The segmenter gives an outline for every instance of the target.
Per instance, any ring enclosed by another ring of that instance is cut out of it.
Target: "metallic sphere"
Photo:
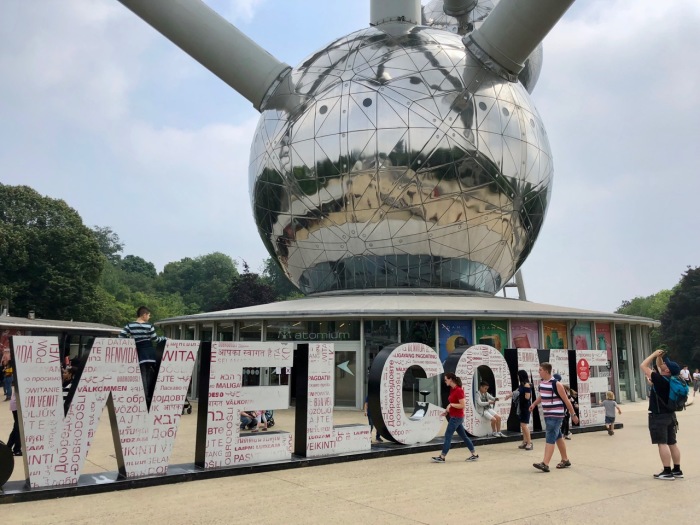
[[[474,8],[466,14],[456,17],[445,14],[443,7],[443,0],[432,0],[422,7],[424,25],[446,31],[463,36],[470,33],[479,26],[493,9],[499,0],[479,0]],[[543,58],[543,48],[541,43],[531,54],[525,63],[525,67],[518,76],[520,81],[531,94],[541,73]]]
[[[290,278],[305,293],[341,290],[413,288],[451,289],[495,293],[514,275],[532,248],[543,223],[550,195],[553,170],[551,153],[544,126],[523,85],[506,81],[486,68],[466,50],[460,36],[432,28],[402,24],[385,24],[349,34],[310,56],[291,72],[264,105],[251,150],[250,175],[251,198],[258,230],[266,246]]]

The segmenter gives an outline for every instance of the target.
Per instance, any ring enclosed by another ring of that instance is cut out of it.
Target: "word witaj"
[[[120,477],[166,476],[188,388],[200,349],[199,341],[167,340],[150,408],[146,404],[136,349],[131,339],[96,338],[69,406],[63,409],[59,344],[56,337],[14,336],[11,345],[15,362],[18,411],[26,477],[30,487],[76,485],[105,406],[109,413]],[[212,342],[203,354],[200,369],[200,410],[195,447],[195,464],[202,469],[230,468],[264,462],[291,460],[292,453],[305,457],[331,456],[371,449],[370,426],[366,424],[335,426],[333,416],[335,371],[334,344],[322,342],[298,346],[295,362],[293,342]],[[512,388],[511,376],[519,367],[530,371],[537,384],[538,350],[517,349],[517,358],[509,367],[504,357],[494,348],[483,345],[457,349],[443,364],[434,349],[416,342],[384,348],[374,360],[369,376],[369,408],[372,418],[384,437],[402,445],[432,441],[440,429],[442,408],[429,403],[422,418],[409,418],[404,410],[402,381],[407,368],[418,366],[431,378],[450,370],[463,378],[466,392],[471,392],[478,368],[486,365],[493,372],[497,397],[496,410],[507,419],[511,403],[502,400]],[[297,408],[294,441],[290,432],[280,431],[243,435],[240,431],[240,411],[289,408],[290,385],[245,387],[242,383],[243,368],[297,366]],[[591,407],[589,393],[607,391],[607,378],[590,377],[589,367],[606,365],[604,351],[576,351],[576,370],[581,369],[578,379],[582,425],[602,423],[603,410]],[[475,436],[484,435],[488,428],[467,402],[466,429]],[[549,351],[547,357],[567,381],[569,370],[569,351]]]

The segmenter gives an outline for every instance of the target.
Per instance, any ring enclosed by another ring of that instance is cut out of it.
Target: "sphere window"
[[[326,105],[320,106],[319,113],[322,114],[322,115],[326,113],[328,109]]]
[[[372,104],[372,99],[368,98],[365,98],[363,101],[363,106],[366,107],[370,107]]]

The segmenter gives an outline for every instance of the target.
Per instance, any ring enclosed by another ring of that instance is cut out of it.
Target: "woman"
[[[696,368],[694,373],[693,374],[693,379],[694,387],[693,396],[694,398],[699,389],[700,391],[700,369]]]
[[[443,463],[447,454],[450,450],[452,437],[456,430],[472,454],[466,461],[473,461],[478,460],[479,456],[475,453],[474,445],[467,435],[464,425],[465,411],[466,401],[461,379],[452,373],[444,373],[444,382],[451,390],[448,399],[448,405],[445,412],[441,415],[449,417],[447,427],[444,438],[443,448],[440,456],[432,457],[433,462]]]
[[[517,374],[519,382],[519,386],[513,393],[506,396],[506,399],[513,397],[516,404],[516,413],[517,413],[523,438],[523,443],[517,448],[527,450],[533,450],[533,446],[529,427],[530,419],[530,413],[529,409],[532,402],[532,386],[529,380],[526,370],[519,370]]]

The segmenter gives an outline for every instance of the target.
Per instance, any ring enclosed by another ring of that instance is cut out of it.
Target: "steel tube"
[[[289,66],[278,60],[205,4],[199,0],[118,0],[124,5],[247,99],[259,110],[262,100],[269,89]]]
[[[475,44],[499,65],[512,73],[517,74],[523,69],[525,61],[568,9],[575,0],[500,0],[481,26],[465,38],[466,47]]]

